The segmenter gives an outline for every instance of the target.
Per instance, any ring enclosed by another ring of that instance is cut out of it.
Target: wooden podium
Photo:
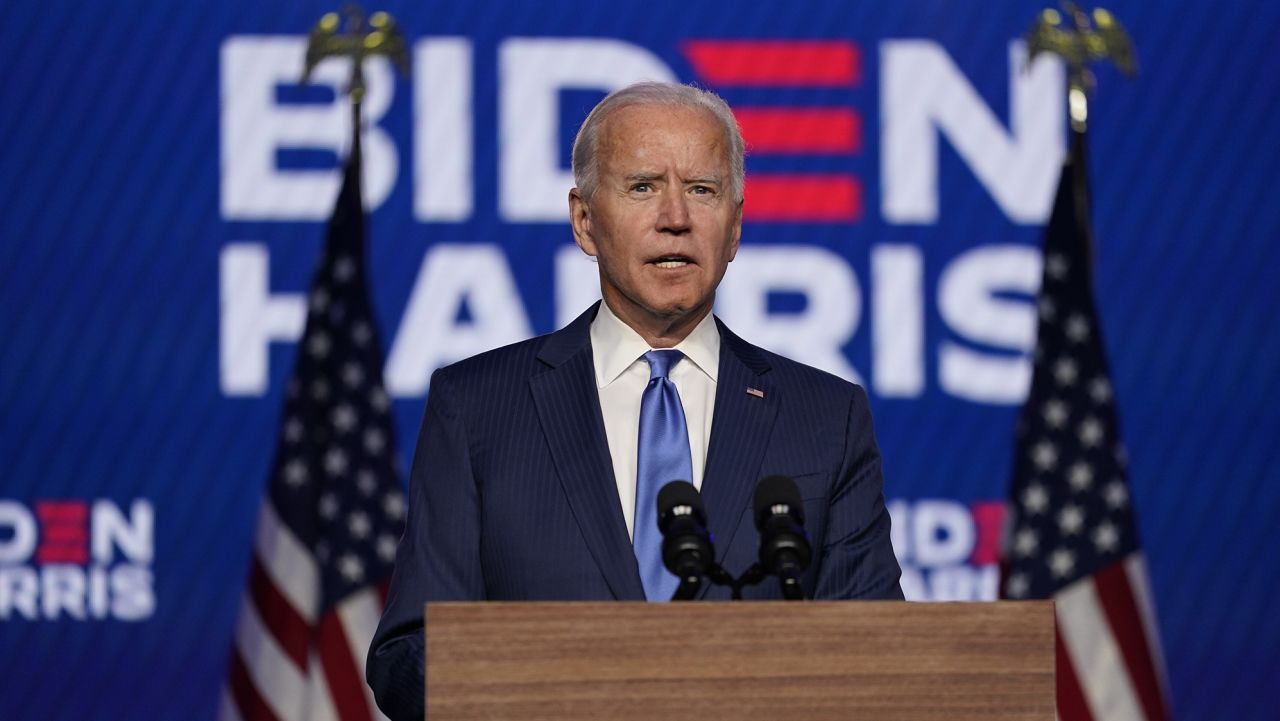
[[[714,721],[721,719],[949,719],[1054,719],[1054,613],[1051,601],[983,603],[815,602],[668,603],[429,603],[426,612],[427,717],[432,721],[456,719],[688,719]]]

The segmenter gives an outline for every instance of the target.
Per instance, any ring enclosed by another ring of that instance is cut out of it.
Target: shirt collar
[[[645,353],[652,349],[638,333],[618,318],[609,308],[606,302],[602,301],[590,328],[590,337],[593,353],[594,368],[598,388],[604,388],[613,382]],[[721,339],[712,314],[708,313],[682,342],[673,347],[683,352],[685,356],[714,383],[717,379],[720,344]]]

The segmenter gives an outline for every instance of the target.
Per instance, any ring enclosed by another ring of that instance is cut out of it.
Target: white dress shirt
[[[649,366],[642,356],[653,348],[636,332],[613,314],[606,302],[602,302],[590,328],[595,374],[608,446],[628,534],[633,536],[637,470],[639,419],[642,396],[651,376]],[[700,491],[713,418],[720,347],[720,337],[712,315],[708,314],[676,347],[685,355],[668,373],[679,393],[688,429],[693,478],[689,479]]]

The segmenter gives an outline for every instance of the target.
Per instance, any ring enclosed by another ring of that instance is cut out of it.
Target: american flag
[[[227,721],[296,721],[382,718],[364,679],[365,656],[380,615],[406,513],[387,394],[382,383],[382,354],[370,304],[364,264],[364,215],[361,201],[359,140],[355,141],[328,231],[323,258],[310,286],[306,326],[287,391],[282,426],[266,494],[258,520],[248,581],[235,631],[228,678],[221,699],[221,718]]]
[[[1057,716],[1065,721],[1169,718],[1166,687],[1152,601],[1127,480],[1127,459],[1118,428],[1118,416],[1092,289],[1091,244],[1082,135],[1077,135],[1061,177],[1053,213],[1045,235],[1043,280],[1038,299],[1039,322],[1032,386],[1018,423],[1010,508],[1011,524],[1005,550],[1002,596],[1010,599],[1054,598],[1057,611]]]

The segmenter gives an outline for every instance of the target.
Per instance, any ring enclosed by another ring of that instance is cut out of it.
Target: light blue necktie
[[[668,377],[669,371],[685,356],[678,350],[648,351],[644,356],[650,367],[650,380],[642,396],[639,424],[636,500],[633,529],[633,544],[646,597],[650,601],[669,601],[678,586],[678,579],[665,568],[662,559],[662,535],[657,526],[656,500],[659,490],[672,480],[692,481],[692,464],[685,416],[677,388]]]

